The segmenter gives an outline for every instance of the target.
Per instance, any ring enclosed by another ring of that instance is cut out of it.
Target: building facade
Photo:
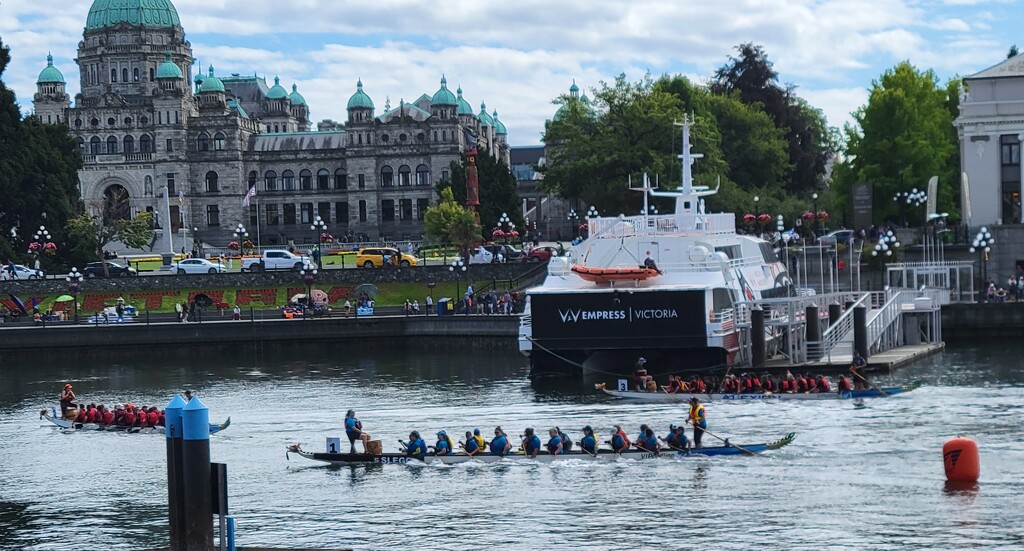
[[[1018,55],[964,79],[964,88],[960,100],[960,114],[954,123],[959,135],[961,169],[966,176],[962,198],[962,210],[965,222],[972,226],[1024,223],[1022,219],[1021,197],[1024,193],[1024,166],[1021,162],[1021,146],[1024,141],[1024,55]]]
[[[252,240],[267,246],[316,242],[316,233],[309,227],[318,215],[334,236],[363,241],[418,239],[421,234],[424,211],[434,198],[433,182],[448,178],[451,163],[476,145],[509,162],[506,126],[482,104],[477,113],[463,97],[461,88],[453,93],[442,76],[438,92],[376,112],[374,103],[359,81],[347,104],[348,119],[344,122],[322,121],[313,131],[308,104],[293,83],[289,92],[275,76],[273,86],[260,76],[218,76],[212,65],[192,79],[194,57],[171,0],[93,0],[76,60],[82,78],[73,106],[63,77],[50,58],[38,79],[33,109],[44,122],[67,123],[81,150],[85,164],[79,175],[82,197],[91,211],[109,213],[112,203],[128,201],[115,215],[128,216],[151,210],[161,239],[168,229],[177,240],[175,250],[192,247],[193,239],[220,248],[232,239],[238,224],[244,224]],[[252,188],[256,194],[243,207]]]

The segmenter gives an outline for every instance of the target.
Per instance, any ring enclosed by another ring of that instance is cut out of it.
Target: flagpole
[[[258,204],[258,200],[254,194],[253,198],[255,202],[256,210],[256,226],[257,248],[257,252],[259,252],[261,247],[260,230],[260,210]]]

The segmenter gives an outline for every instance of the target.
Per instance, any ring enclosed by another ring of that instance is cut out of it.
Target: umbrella
[[[28,312],[23,301],[11,292],[7,292],[13,301],[16,306],[20,309],[23,314],[28,314]]]
[[[289,302],[296,303],[306,298],[307,294],[299,293],[301,294],[296,294],[291,297]]]
[[[313,302],[317,305],[323,305],[328,303],[328,299],[329,297],[326,292],[319,289],[313,289],[311,294]]]
[[[61,295],[54,300],[55,303],[73,301],[74,299],[72,296],[68,295]]]

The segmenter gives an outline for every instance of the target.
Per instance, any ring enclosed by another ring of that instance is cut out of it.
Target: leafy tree
[[[455,244],[463,258],[468,258],[470,250],[473,244],[481,240],[480,227],[473,212],[455,200],[451,187],[446,187],[440,190],[441,201],[435,206],[429,207],[424,215],[424,228],[427,238],[444,245]]]
[[[1017,46],[1016,47],[1016,44],[1010,46],[1007,56],[1008,59],[1017,56],[1019,53]]]
[[[709,96],[708,106],[721,134],[721,146],[728,168],[726,173],[731,181],[735,182],[743,189],[749,190],[765,187],[775,188],[780,186],[790,169],[786,142],[782,130],[776,127],[766,113],[755,106],[742,103],[735,96]]]
[[[482,228],[495,228],[503,212],[520,229],[523,225],[521,201],[517,189],[517,181],[510,168],[503,160],[494,158],[486,148],[479,148],[476,160],[478,178],[480,203],[478,210]],[[439,193],[446,188],[451,189],[454,199],[461,205],[465,205],[466,193],[466,173],[467,159],[464,154],[460,161],[450,163],[451,177],[447,180],[441,180],[435,185]]]
[[[957,137],[952,122],[957,110],[957,85],[952,82],[946,88],[940,87],[934,71],[922,71],[905,61],[883,73],[880,79],[873,81],[868,102],[854,113],[854,124],[846,126],[847,148],[847,162],[837,166],[834,181],[840,208],[847,204],[851,185],[860,182],[872,184],[874,216],[876,221],[900,219],[899,206],[892,199],[895,193],[924,187],[931,176],[939,176],[937,207],[940,212],[949,212],[955,218],[958,214],[959,173],[957,151]],[[924,223],[924,208],[907,213],[910,223]]]
[[[44,224],[58,246],[56,258],[44,257],[48,269],[73,259],[74,246],[66,241],[66,222],[79,211],[80,205],[77,172],[82,164],[75,143],[65,125],[44,124],[36,117],[22,118],[13,92],[0,79],[0,197],[4,197],[4,205],[0,212],[0,254],[5,259],[26,256],[27,244],[36,228]],[[10,51],[0,40],[0,77],[10,60]]]
[[[102,258],[104,248],[110,243],[118,241],[130,248],[141,248],[149,244],[154,237],[152,212],[143,212],[132,218],[127,215],[129,199],[126,191],[117,192],[111,191],[98,209],[98,214],[86,212],[68,222],[69,233],[82,249],[88,249],[93,258]],[[109,276],[106,264],[104,264],[104,273]]]

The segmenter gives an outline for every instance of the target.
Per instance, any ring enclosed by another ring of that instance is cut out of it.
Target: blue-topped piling
[[[176,395],[165,408],[165,426],[168,484],[168,502],[170,546],[170,551],[185,551],[184,543],[185,539],[183,481],[182,474],[183,464],[182,452],[183,424],[182,408],[187,404],[180,395]]]
[[[184,514],[186,535],[185,542],[185,551],[208,551],[213,547],[212,494],[210,487],[211,473],[209,441],[210,437],[209,410],[198,397],[194,397],[182,408],[183,426],[182,454],[183,464]]]

